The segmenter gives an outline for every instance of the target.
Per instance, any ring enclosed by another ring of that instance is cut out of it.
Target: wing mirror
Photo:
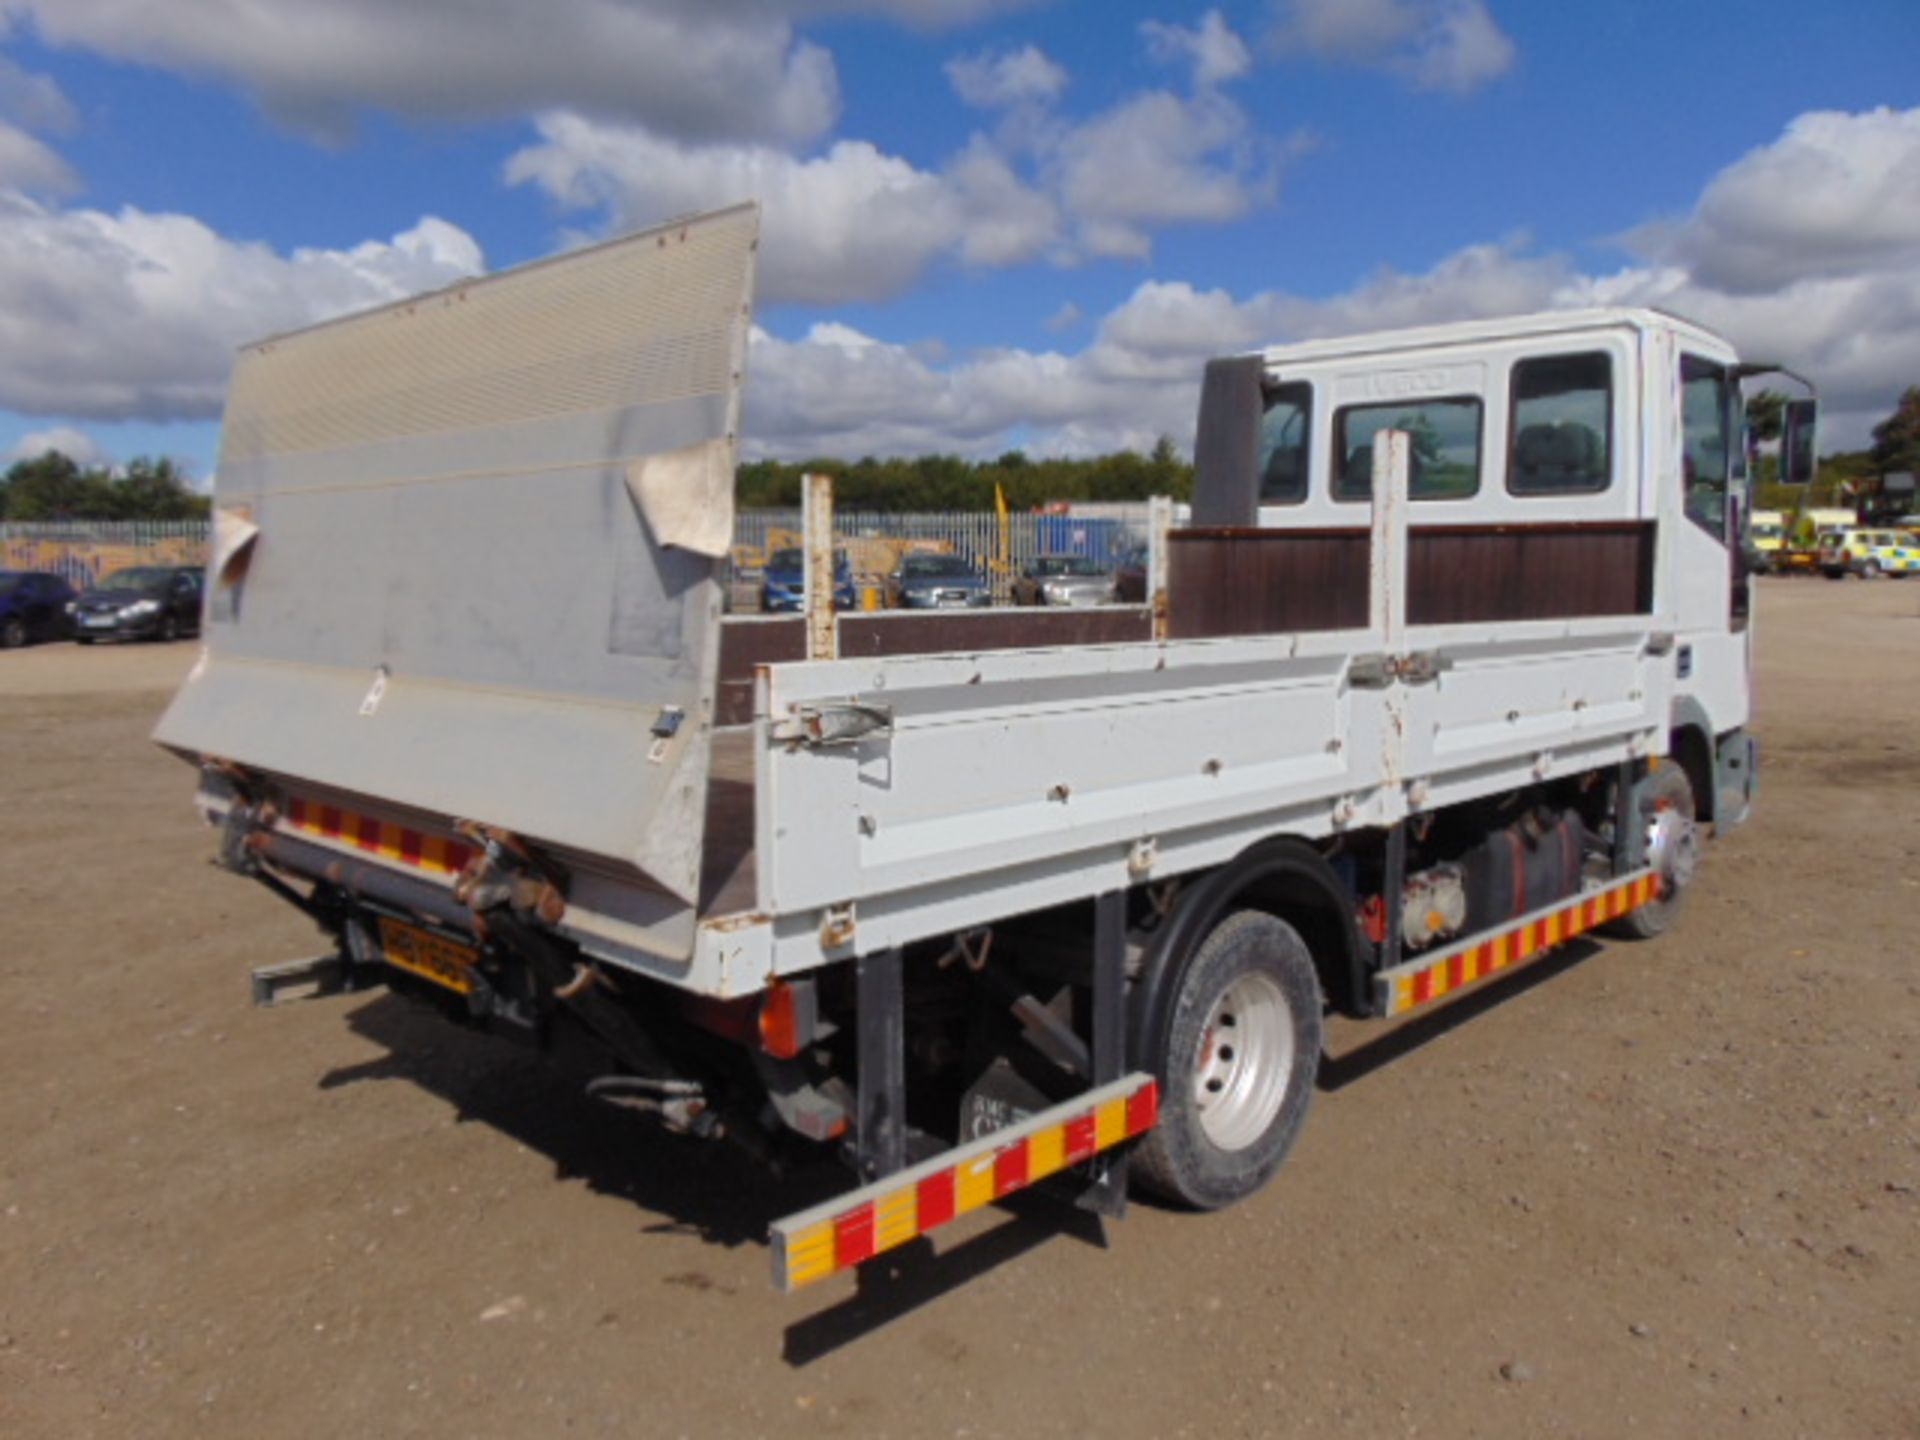
[[[1779,478],[1786,485],[1807,485],[1815,478],[1816,464],[1817,401],[1810,399],[1788,400],[1783,407]]]

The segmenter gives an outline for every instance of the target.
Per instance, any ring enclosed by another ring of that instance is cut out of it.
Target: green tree
[[[5,519],[22,521],[45,521],[79,518],[89,492],[86,473],[69,457],[58,451],[48,451],[37,457],[18,461],[6,471]]]
[[[118,478],[105,467],[84,468],[60,451],[49,451],[37,457],[14,463],[0,482],[0,516],[15,521],[176,520],[205,518],[210,512],[210,500],[193,489],[184,471],[172,459],[135,457]]]
[[[1894,471],[1920,473],[1920,386],[1910,386],[1903,393],[1893,413],[1873,430],[1872,458],[1881,473]]]

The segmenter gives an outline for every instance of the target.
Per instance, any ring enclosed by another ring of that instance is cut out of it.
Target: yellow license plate
[[[382,917],[379,922],[384,959],[390,964],[461,994],[471,994],[475,988],[472,970],[478,959],[478,952],[471,947],[451,942],[425,930]]]

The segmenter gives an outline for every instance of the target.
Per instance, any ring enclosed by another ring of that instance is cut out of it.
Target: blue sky
[[[243,341],[682,212],[754,195],[766,204],[763,286],[747,414],[749,448],[778,455],[1081,450],[1190,437],[1194,384],[1205,355],[1315,334],[1602,301],[1666,304],[1812,374],[1829,397],[1829,442],[1856,445],[1920,369],[1920,6],[1881,0],[1840,5],[1615,3],[1592,7],[1511,0],[1241,0],[1212,6],[1118,0],[440,0],[261,0],[124,6],[116,0],[0,0],[0,455],[56,443],[94,458],[168,453],[203,478],[213,470],[228,356]]]

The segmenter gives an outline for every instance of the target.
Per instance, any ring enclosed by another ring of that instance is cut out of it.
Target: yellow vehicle
[[[1899,579],[1920,569],[1920,539],[1909,531],[1850,527],[1823,532],[1818,549],[1818,566],[1829,579],[1841,579],[1850,573],[1869,579],[1884,575]]]
[[[1756,509],[1751,514],[1749,524],[1750,543],[1767,571],[1777,570],[1786,541],[1786,518],[1781,511]]]

